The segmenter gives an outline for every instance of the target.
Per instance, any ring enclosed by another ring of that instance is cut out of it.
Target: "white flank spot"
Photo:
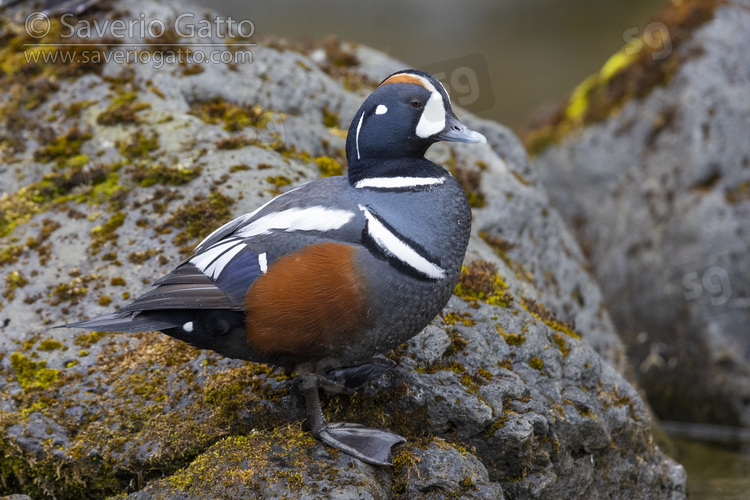
[[[443,184],[446,178],[432,177],[383,177],[381,178],[366,178],[359,181],[355,184],[355,188],[373,188],[392,189],[407,188]]]
[[[236,245],[244,245],[236,239],[233,239],[229,241],[222,241],[212,246],[205,251],[193,257],[190,261],[193,264],[203,272],[208,275],[207,270],[211,263],[229,249]]]
[[[445,118],[446,114],[443,102],[442,96],[438,91],[433,90],[426,104],[416,128],[416,135],[422,138],[426,138],[439,132],[445,128]]]
[[[339,229],[352,220],[355,214],[345,210],[331,209],[318,206],[303,208],[291,208],[281,212],[270,213],[240,229],[236,234],[241,237],[246,238],[262,234],[266,234],[275,229],[289,232],[298,231],[326,231]]]
[[[211,264],[208,269],[203,272],[213,279],[217,279],[223,270],[239,252],[243,250],[246,245],[243,243],[238,243],[237,245],[231,248],[224,253]]]
[[[379,105],[378,105],[375,111],[376,116],[377,115],[380,115],[385,114],[388,110],[388,109],[385,105],[381,104]]]
[[[265,252],[258,255],[258,263],[261,271],[264,275],[267,271],[267,255]]]
[[[368,222],[367,230],[370,235],[377,244],[386,252],[429,278],[438,279],[444,278],[446,273],[442,268],[430,262],[419,254],[412,248],[401,240],[391,232],[370,213],[364,205],[358,205],[363,212]]]
[[[194,326],[193,322],[187,322],[182,327],[184,331],[189,333],[193,331],[194,327]]]
[[[364,116],[364,111],[361,116],[357,126],[355,139],[357,154],[357,159],[360,159],[360,154],[358,138],[359,138],[359,134],[362,124]]]

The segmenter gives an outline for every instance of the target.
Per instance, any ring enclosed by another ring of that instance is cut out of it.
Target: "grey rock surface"
[[[165,64],[160,69],[149,63],[27,67],[15,52],[4,62],[18,71],[4,74],[0,216],[0,276],[4,281],[0,311],[0,474],[0,493],[26,493],[35,498],[74,498],[132,494],[132,498],[244,498],[250,496],[309,498],[528,498],[611,497],[685,498],[685,470],[662,453],[652,439],[648,409],[627,379],[622,347],[579,250],[534,174],[517,140],[503,126],[467,118],[489,138],[488,146],[437,145],[429,154],[461,179],[476,205],[474,233],[461,284],[443,313],[421,334],[389,354],[399,366],[351,397],[323,396],[324,411],[331,421],[348,421],[392,429],[406,436],[409,443],[396,449],[394,468],[372,468],[317,442],[300,427],[304,414],[295,379],[269,366],[225,359],[153,332],[127,335],[48,329],[54,325],[102,314],[125,304],[184,257],[202,236],[232,217],[249,212],[278,193],[345,166],[344,140],[349,121],[365,96],[398,63],[367,49],[342,45],[302,48],[277,40],[254,46],[252,64]],[[175,18],[192,5],[150,1],[116,3],[98,16]],[[334,66],[332,59],[351,61],[359,53],[363,62],[348,67]],[[24,39],[11,30],[7,45],[18,48]],[[154,54],[168,50],[152,43]]]
[[[646,98],[631,101],[603,122],[572,133],[560,144],[545,149],[535,161],[557,211],[574,230],[589,259],[643,386],[656,412],[664,419],[748,426],[750,422],[750,236],[750,36],[750,2],[731,1],[715,9],[713,18],[695,31],[668,56],[679,65],[667,85],[655,87]]]

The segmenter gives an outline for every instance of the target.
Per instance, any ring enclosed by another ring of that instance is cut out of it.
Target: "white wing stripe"
[[[212,246],[205,251],[197,255],[189,261],[206,274],[206,269],[213,261],[217,259],[226,251],[236,245],[245,245],[234,239],[230,241],[222,241]]]
[[[440,279],[444,278],[446,274],[445,270],[434,264],[423,257],[412,248],[401,240],[384,226],[379,220],[370,213],[364,205],[358,205],[363,212],[368,222],[367,231],[379,247],[380,246],[386,252],[412,268],[430,278],[436,279]]]
[[[350,222],[355,214],[346,210],[332,209],[319,206],[302,208],[292,208],[279,212],[271,213],[239,229],[236,234],[241,237],[245,238],[268,233],[272,230],[284,230],[288,232],[299,231],[328,231],[338,229]]]
[[[443,184],[446,178],[438,177],[383,177],[381,178],[366,178],[359,181],[355,184],[355,188],[372,188],[393,189],[417,187]]]
[[[225,252],[211,264],[209,268],[204,271],[204,273],[213,279],[217,279],[223,270],[239,252],[243,250],[246,245],[242,243],[239,243]]]

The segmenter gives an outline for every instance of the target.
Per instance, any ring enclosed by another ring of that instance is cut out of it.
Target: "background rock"
[[[272,367],[225,359],[154,333],[123,335],[47,329],[51,326],[105,313],[147,290],[151,282],[188,254],[200,238],[228,219],[251,210],[294,185],[339,171],[344,165],[344,134],[357,107],[394,61],[346,43],[307,48],[272,39],[252,49],[253,64],[103,64],[78,66],[28,65],[22,59],[22,28],[10,25],[3,77],[2,172],[0,275],[6,280],[0,317],[0,430],[2,493],[23,492],[37,497],[80,498],[132,493],[134,498],[279,496],[350,498],[355,492],[365,498],[555,498],[577,496],[684,498],[685,472],[653,444],[647,407],[617,368],[626,371],[622,347],[578,249],[530,167],[520,144],[507,130],[495,124],[467,119],[490,138],[487,146],[438,145],[429,154],[462,180],[475,206],[475,224],[467,266],[455,297],[428,329],[388,355],[400,362],[397,368],[350,397],[323,397],[328,418],[391,428],[410,440],[397,449],[394,468],[371,468],[320,444],[299,429],[304,414],[294,380]],[[192,6],[151,2],[121,2],[95,15],[171,19]],[[152,42],[152,53],[164,55],[168,49]]]
[[[667,35],[671,36],[671,53],[665,58],[647,51],[634,55],[619,75],[641,75],[640,87],[630,88],[623,98],[642,97],[608,108],[617,92],[622,92],[624,78],[617,74],[589,88],[584,116],[595,117],[610,114],[603,121],[569,133],[560,143],[544,149],[535,160],[557,210],[573,228],[590,261],[638,373],[638,378],[656,412],[664,419],[750,426],[750,266],[750,85],[750,3],[738,0],[713,8],[714,2],[689,2],[669,8],[662,16]]]

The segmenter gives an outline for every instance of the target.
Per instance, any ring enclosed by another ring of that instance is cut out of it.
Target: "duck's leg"
[[[364,462],[374,465],[392,465],[391,447],[406,441],[403,437],[385,430],[371,429],[358,424],[342,423],[328,424],[323,414],[320,403],[318,378],[314,375],[304,375],[302,382],[303,393],[305,398],[307,418],[313,435],[325,443],[346,453]]]

